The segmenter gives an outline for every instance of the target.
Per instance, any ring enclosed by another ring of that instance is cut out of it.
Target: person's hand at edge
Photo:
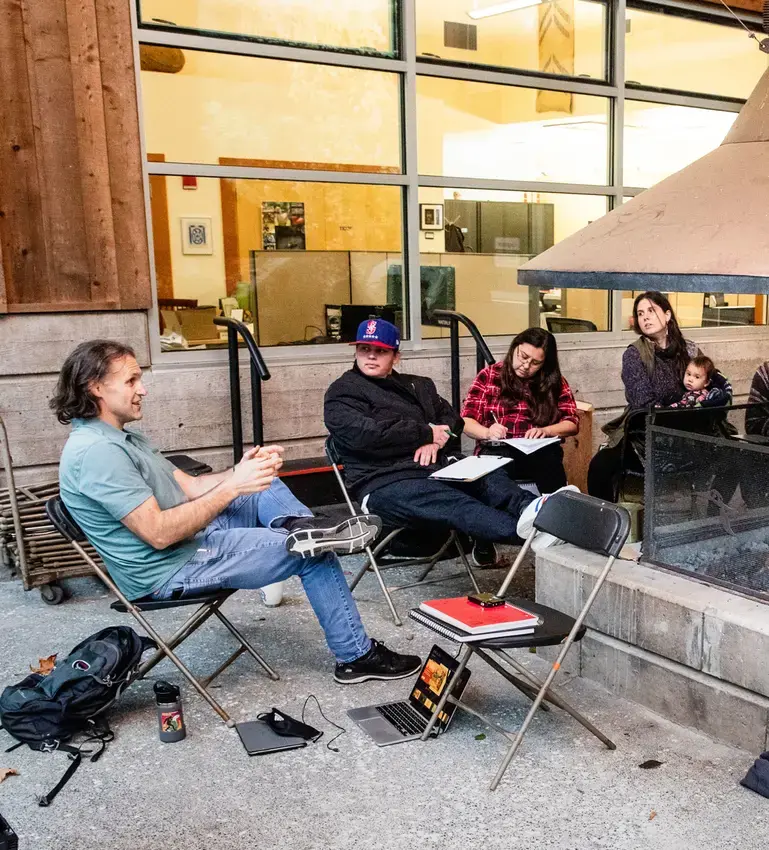
[[[436,443],[429,443],[418,448],[414,456],[414,462],[417,463],[421,466],[428,466],[436,463],[439,449],[441,447]]]
[[[549,437],[550,435],[545,427],[535,427],[528,429],[524,436],[527,439],[536,439]]]
[[[487,439],[500,440],[507,438],[507,428],[496,422],[487,428],[488,434]]]
[[[446,425],[430,425],[433,435],[433,443],[437,445],[439,449],[445,446],[449,439],[450,435],[450,428]]]

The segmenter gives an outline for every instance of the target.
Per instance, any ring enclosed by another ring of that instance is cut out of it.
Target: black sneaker
[[[361,551],[378,536],[382,526],[380,518],[374,515],[362,514],[345,520],[338,524],[328,518],[318,517],[300,517],[291,519],[283,526],[288,532],[285,544],[286,549],[290,552],[305,557],[313,557],[326,552],[334,552],[341,555],[353,554]]]
[[[380,680],[392,680],[407,677],[416,673],[421,669],[422,661],[418,656],[399,654],[388,649],[385,644],[372,639],[371,648],[367,654],[354,661],[336,665],[334,676],[335,681],[345,684],[358,683],[373,679]]]
[[[494,543],[477,539],[474,539],[470,559],[471,565],[481,569],[492,568],[496,566],[498,559],[498,552]]]

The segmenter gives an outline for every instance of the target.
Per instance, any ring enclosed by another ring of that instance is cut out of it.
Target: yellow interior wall
[[[317,0],[242,0],[141,0],[142,18],[147,21],[154,17],[172,21],[178,26],[252,35],[270,38],[346,47],[367,47],[387,53],[392,47],[392,0],[334,0],[332,15],[328,5]]]
[[[185,67],[177,74],[142,71],[141,78],[147,149],[164,153],[167,161],[218,163],[220,157],[253,158],[295,162],[314,162],[399,168],[401,151],[400,134],[399,79],[396,74],[185,50]]]

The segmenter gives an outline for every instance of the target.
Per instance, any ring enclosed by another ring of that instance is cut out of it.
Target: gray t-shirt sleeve
[[[114,442],[99,441],[90,447],[83,456],[79,483],[81,493],[95,501],[117,520],[121,520],[154,494],[125,450]]]

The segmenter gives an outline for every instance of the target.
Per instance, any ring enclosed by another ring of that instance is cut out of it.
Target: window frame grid
[[[449,344],[446,338],[422,339],[420,291],[409,282],[419,279],[419,187],[520,191],[607,197],[609,210],[645,189],[623,185],[624,108],[626,100],[693,107],[738,113],[745,101],[737,98],[660,89],[625,83],[625,33],[627,8],[647,8],[642,1],[607,0],[606,30],[604,39],[606,80],[568,78],[519,69],[486,68],[418,57],[416,49],[415,0],[395,0],[394,20],[400,28],[395,39],[399,57],[371,56],[337,49],[273,43],[140,26],[137,4],[131,4],[138,97],[141,104],[139,45],[143,43],[254,57],[397,73],[401,81],[401,124],[402,174],[389,174],[260,168],[147,161],[142,107],[139,111],[153,298],[153,306],[149,314],[151,355],[155,365],[221,364],[227,358],[227,351],[161,352],[149,193],[149,175],[218,177],[401,186],[403,190],[402,245],[406,275],[409,337],[402,346],[403,352],[421,352],[425,357],[445,356]],[[456,178],[418,174],[417,160],[416,77],[431,76],[455,80],[571,92],[608,98],[609,118],[607,130],[608,182],[604,185]],[[561,349],[623,348],[635,335],[621,326],[621,293],[609,291],[610,330],[558,335]],[[280,365],[313,362],[348,362],[350,353],[343,344],[308,347],[267,346],[271,364]],[[686,333],[697,341],[744,339],[765,335],[766,325],[721,328],[686,328]],[[691,16],[703,10],[682,0],[656,0],[653,6],[680,10]],[[487,337],[492,353],[505,354],[513,334]],[[698,16],[713,23],[725,23],[731,16],[715,7]],[[760,27],[760,14],[734,10],[741,20],[753,27]],[[460,339],[460,350],[469,353],[475,349],[471,338]]]

